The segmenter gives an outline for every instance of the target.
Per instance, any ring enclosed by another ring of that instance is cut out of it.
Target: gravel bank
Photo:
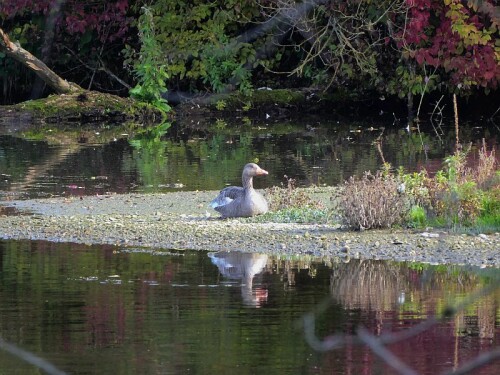
[[[18,214],[3,215],[0,209],[0,239],[15,239],[44,240],[59,242],[72,242],[90,244],[115,244],[120,246],[162,248],[169,249],[234,250],[265,253],[328,256],[425,262],[435,264],[459,264],[500,267],[500,233],[476,236],[452,234],[440,231],[415,232],[408,230],[387,230],[356,232],[341,231],[336,226],[271,223],[251,223],[244,219],[220,220],[215,212],[206,207],[217,192],[177,192],[164,194],[136,194],[42,199],[0,202],[4,212],[10,212],[14,206]]]

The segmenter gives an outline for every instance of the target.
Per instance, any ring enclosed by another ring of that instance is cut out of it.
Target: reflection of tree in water
[[[393,310],[397,302],[403,302],[405,290],[407,290],[409,284],[408,275],[402,271],[400,266],[383,261],[366,260],[362,261],[352,261],[348,263],[337,264],[333,265],[330,283],[332,296],[347,309],[363,309],[377,311],[386,311]]]
[[[406,264],[393,262],[369,260],[360,260],[347,263],[333,264],[330,282],[331,296],[346,309],[358,309],[380,313],[402,310],[414,319],[425,319],[430,315],[438,314],[448,304],[453,305],[485,286],[478,274],[450,266],[430,267],[421,270],[409,268]],[[460,336],[478,336],[482,338],[491,338],[495,337],[496,312],[499,308],[500,290],[493,294],[485,296],[474,302],[473,306],[459,312],[454,316],[455,335]],[[454,296],[455,300],[449,300],[450,295]]]
[[[216,265],[223,276],[229,279],[241,280],[241,291],[243,302],[246,306],[256,307],[260,307],[263,302],[267,301],[268,293],[267,289],[260,287],[253,288],[253,284],[254,278],[257,274],[261,273],[266,265],[268,257],[264,254],[223,251],[209,254],[212,263]]]

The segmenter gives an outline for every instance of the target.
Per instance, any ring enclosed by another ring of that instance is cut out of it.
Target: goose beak
[[[268,175],[268,171],[265,170],[261,168],[260,167],[257,171],[257,174],[255,175]]]

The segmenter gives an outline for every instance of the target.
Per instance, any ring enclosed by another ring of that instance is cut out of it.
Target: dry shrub
[[[349,228],[358,230],[376,228],[387,228],[402,222],[409,210],[409,206],[404,195],[398,192],[399,181],[392,175],[383,175],[380,171],[373,175],[369,172],[365,172],[365,174],[360,178],[351,177],[345,184],[343,188],[334,199],[336,203],[338,211],[344,224]]]
[[[303,208],[312,209],[317,209],[319,210],[324,209],[324,205],[320,202],[313,199],[308,195],[306,191],[302,190],[296,188],[296,182],[294,179],[284,176],[286,180],[286,187],[282,182],[281,187],[276,186],[266,189],[266,195],[269,205],[270,211],[276,211],[293,208],[305,209]]]
[[[494,178],[497,166],[497,162],[494,148],[490,151],[488,151],[484,140],[481,148],[478,152],[479,158],[479,162],[477,168],[473,171],[474,179],[477,183],[479,187],[486,187]]]

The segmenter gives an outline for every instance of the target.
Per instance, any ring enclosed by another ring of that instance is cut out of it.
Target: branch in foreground
[[[387,364],[393,368],[401,374],[406,375],[417,375],[417,372],[412,369],[408,366],[395,355],[391,352],[384,346],[380,344],[379,340],[373,335],[368,332],[365,328],[361,327],[358,330],[358,337],[378,356]]]
[[[66,375],[66,373],[56,368],[55,366],[41,358],[35,355],[30,352],[26,351],[6,342],[0,338],[0,350],[3,350],[19,358],[25,362],[29,363],[44,371],[50,375]]]
[[[333,334],[328,336],[321,340],[315,335],[315,313],[311,312],[303,316],[303,327],[307,343],[315,350],[319,352],[324,352],[342,348],[350,344],[355,345],[366,345],[388,365],[394,368],[402,374],[412,375],[416,374],[414,370],[410,368],[403,362],[392,354],[384,345],[397,343],[419,335],[445,319],[452,317],[472,303],[480,298],[500,289],[500,285],[492,284],[471,294],[463,301],[457,305],[446,308],[441,316],[433,316],[409,329],[400,332],[394,333],[383,334],[376,338],[368,333],[365,328],[359,328],[357,335],[351,336],[343,334]],[[489,364],[500,357],[500,346],[491,351],[482,354],[458,368],[450,372],[444,372],[443,375],[458,374],[464,374],[485,365]],[[328,303],[325,302],[318,307],[317,311],[324,311]]]

